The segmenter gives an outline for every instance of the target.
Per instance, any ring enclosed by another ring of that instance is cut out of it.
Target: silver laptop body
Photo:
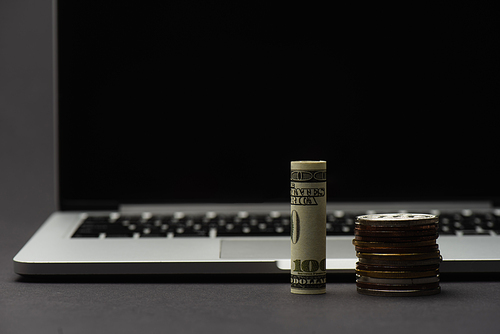
[[[159,238],[142,238],[138,235],[124,238],[71,238],[87,215],[116,215],[116,213],[100,212],[56,212],[48,219],[14,259],[14,266],[17,273],[25,275],[94,274],[124,274],[245,273],[287,273],[290,269],[290,238],[286,236],[259,236],[219,237],[215,236],[201,237],[180,237],[170,236]],[[500,270],[500,249],[499,236],[493,232],[489,235],[464,235],[457,231],[457,235],[441,235],[437,241],[444,261],[440,268],[440,272],[495,272]],[[288,204],[230,205],[172,205],[123,208],[120,214],[148,215],[151,213],[165,215],[193,214],[202,216],[216,212],[223,215],[270,214],[288,215]],[[327,236],[327,268],[329,272],[353,273],[357,259],[352,242],[353,236]],[[436,213],[436,209],[429,209],[430,204],[426,207],[407,204],[403,206],[391,205],[375,205],[345,206],[333,203],[329,206],[330,212],[340,214],[342,208],[359,212],[367,207],[376,208],[380,212],[392,212],[403,207],[412,211]],[[485,203],[435,203],[442,210],[460,212],[466,207],[475,212],[491,212],[492,208]]]
[[[165,1],[122,1],[118,7],[107,1],[82,5],[54,1],[54,45],[58,167],[57,171],[59,211],[53,213],[13,259],[15,272],[22,275],[286,273],[290,270],[290,254],[288,185],[289,161],[305,159],[328,161],[327,271],[334,273],[354,273],[356,256],[352,242],[355,215],[370,212],[412,212],[440,214],[439,248],[443,257],[441,272],[500,272],[500,210],[497,206],[499,183],[494,167],[496,139],[487,119],[469,111],[472,105],[486,111],[495,106],[483,90],[479,100],[471,82],[450,72],[438,78],[445,59],[470,58],[468,40],[451,49],[438,43],[435,31],[447,29],[439,20],[431,21],[434,29],[411,36],[377,24],[369,13],[354,13],[346,7],[333,25],[327,10],[250,5],[211,6],[202,2],[190,6]],[[409,48],[419,37],[428,40],[421,51],[403,52],[395,58],[389,55]],[[434,52],[433,59],[426,58],[425,47]],[[337,35],[338,26],[352,27]],[[385,43],[376,36],[391,35]],[[487,31],[472,31],[487,38]],[[411,18],[401,24],[412,27]],[[459,119],[465,112],[470,118]]]

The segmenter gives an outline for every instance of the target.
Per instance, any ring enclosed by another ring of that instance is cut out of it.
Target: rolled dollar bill
[[[291,197],[291,292],[297,294],[322,294],[326,292],[326,161],[291,161],[291,187],[290,191]]]

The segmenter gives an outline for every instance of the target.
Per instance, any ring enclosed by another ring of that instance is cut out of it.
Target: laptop
[[[290,160],[327,160],[327,271],[334,273],[354,273],[356,256],[352,243],[355,216],[366,213],[401,212],[430,213],[440,216],[438,244],[443,258],[441,272],[500,272],[500,184],[497,171],[498,135],[493,116],[498,113],[498,48],[491,22],[496,19],[486,8],[450,8],[419,9],[361,8],[348,4],[325,8],[314,5],[192,1],[58,1],[54,2],[54,57],[58,211],[53,213],[13,259],[15,272],[22,275],[37,275],[287,273],[290,269]]]

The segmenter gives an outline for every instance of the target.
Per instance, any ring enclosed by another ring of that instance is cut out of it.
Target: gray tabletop
[[[449,333],[498,332],[500,308],[500,282],[489,276],[475,277],[468,281],[461,277],[454,277],[441,282],[442,291],[440,295],[410,298],[390,298],[363,296],[356,293],[353,277],[330,276],[326,295],[312,296],[292,295],[289,291],[288,277],[187,276],[173,277],[66,279],[38,281],[25,279],[16,275],[12,268],[12,258],[51,212],[55,209],[52,98],[50,19],[51,0],[2,0],[0,4],[0,106],[0,232],[0,333],[138,333],[172,332],[265,333],[293,332],[310,333],[332,332],[345,333],[403,332]]]
[[[17,213],[16,217],[0,214],[0,223],[4,230],[0,237],[1,250],[0,259],[0,333],[154,333],[158,332],[189,333],[278,333],[282,332],[305,333],[331,332],[336,330],[340,333],[414,333],[449,333],[494,332],[498,330],[500,307],[500,281],[441,281],[442,293],[434,296],[418,297],[372,297],[357,294],[352,277],[330,276],[326,295],[291,295],[287,276],[195,276],[116,278],[86,278],[31,280],[17,276],[12,270],[12,257],[43,219],[45,209],[35,207],[28,213]]]

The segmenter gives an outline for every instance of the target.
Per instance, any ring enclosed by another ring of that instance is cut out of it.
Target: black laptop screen
[[[315,4],[271,4],[267,2],[213,1],[60,1],[57,8],[59,157],[59,191],[62,209],[110,208],[122,203],[232,202],[287,202],[289,197],[289,164],[291,160],[326,160],[328,164],[328,200],[411,200],[492,198],[500,192],[497,171],[498,136],[496,129],[499,93],[497,19],[485,8],[399,8],[366,8],[359,5],[322,7]]]

